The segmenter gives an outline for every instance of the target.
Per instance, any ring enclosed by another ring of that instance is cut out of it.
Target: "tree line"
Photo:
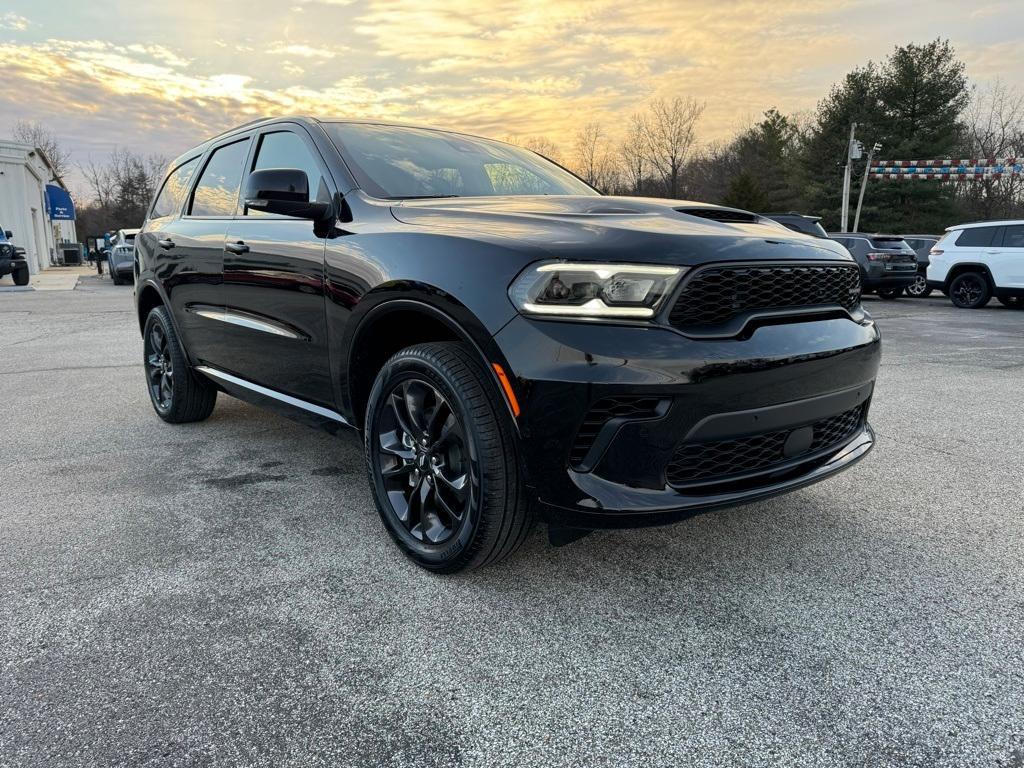
[[[857,137],[867,146],[882,143],[881,157],[899,159],[1024,157],[1024,94],[998,81],[980,89],[969,84],[963,63],[947,40],[897,47],[884,61],[867,63],[847,74],[810,112],[786,115],[773,108],[730,140],[701,143],[698,130],[706,105],[687,96],[653,100],[614,131],[599,121],[582,125],[566,148],[545,136],[505,137],[562,164],[601,191],[612,194],[680,198],[727,205],[758,212],[793,211],[821,216],[826,229],[839,228],[843,169],[850,125],[857,122]],[[1017,176],[958,183],[914,180],[868,182],[860,230],[905,233],[936,233],[953,224],[974,220],[1024,217],[1024,178]],[[78,229],[81,238],[117,228],[140,226],[166,165],[166,158],[118,149],[105,162],[76,164],[88,188],[87,196],[78,195]],[[14,138],[43,148],[60,176],[68,172],[73,164],[53,135],[37,123],[18,123]],[[853,190],[866,172],[866,160],[854,162]]]
[[[877,142],[884,146],[877,159],[918,159],[1024,157],[1024,94],[998,81],[983,88],[970,86],[963,64],[948,41],[940,40],[898,47],[881,63],[869,62],[846,75],[810,113],[786,115],[773,108],[729,141],[699,145],[697,130],[705,105],[684,97],[651,101],[646,111],[632,115],[618,141],[600,122],[588,123],[578,130],[567,154],[543,136],[520,142],[562,164],[605,193],[690,199],[763,212],[795,211],[820,216],[826,229],[840,228],[842,179],[851,122],[857,124],[857,138],[867,147]],[[964,183],[912,180],[868,182],[860,230],[931,234],[963,221],[1024,217],[1024,177],[1006,176]],[[853,200],[868,163],[863,159],[853,163]]]

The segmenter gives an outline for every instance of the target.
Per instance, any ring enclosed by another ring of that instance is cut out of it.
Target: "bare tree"
[[[56,175],[62,177],[69,171],[71,166],[70,153],[62,148],[56,136],[40,123],[20,120],[14,125],[13,134],[14,140],[42,150]]]
[[[986,87],[974,93],[965,115],[965,135],[962,149],[964,157],[990,158],[1021,157],[1024,153],[1024,93],[997,80]],[[1018,175],[1005,175],[1000,179],[986,178],[958,186],[958,194],[974,215],[981,219],[1010,218],[1024,212],[1024,180]]]
[[[560,151],[555,143],[545,136],[534,136],[525,140],[522,146],[555,162],[560,162]]]
[[[678,198],[680,182],[680,173],[695,142],[696,136],[695,127],[706,106],[692,98],[676,97],[670,101],[658,98],[650,104],[649,113],[644,122],[644,144],[648,161],[663,179],[669,197]]]
[[[592,122],[585,125],[577,132],[574,145],[575,155],[575,170],[587,183],[603,192],[607,192],[615,185],[617,172],[609,150],[608,142],[604,129],[599,123]]]
[[[115,149],[107,161],[101,164],[91,160],[78,166],[89,188],[92,200],[90,204],[80,206],[82,219],[88,221],[90,228],[97,234],[102,231],[126,227],[140,227],[166,167],[166,160],[158,156],[142,156],[123,149]]]
[[[647,160],[646,141],[647,130],[646,121],[642,114],[633,114],[627,132],[620,146],[620,152],[627,183],[633,195],[642,195],[644,183],[650,170]]]

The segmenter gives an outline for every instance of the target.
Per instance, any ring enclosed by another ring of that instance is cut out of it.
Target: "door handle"
[[[158,241],[160,247],[165,250],[169,250],[174,248],[175,244],[173,240],[168,238],[166,239],[162,239]]]
[[[230,242],[225,244],[225,249],[230,252],[236,254],[244,254],[249,252],[249,246],[242,241]]]

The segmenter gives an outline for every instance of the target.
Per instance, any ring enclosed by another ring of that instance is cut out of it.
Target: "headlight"
[[[544,262],[531,266],[518,276],[509,289],[509,295],[514,305],[523,313],[540,315],[606,318],[652,318],[660,303],[672,290],[685,271],[686,267],[624,264]]]

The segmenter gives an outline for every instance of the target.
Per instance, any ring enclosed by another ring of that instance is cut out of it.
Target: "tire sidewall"
[[[378,512],[388,532],[399,546],[416,562],[430,569],[444,569],[460,559],[471,547],[480,530],[485,479],[480,458],[480,438],[477,424],[462,398],[442,370],[431,359],[402,352],[390,360],[378,375],[370,394],[364,428],[366,460],[377,503]],[[440,544],[429,544],[417,539],[405,528],[392,511],[381,473],[378,454],[379,422],[384,409],[388,407],[387,396],[399,382],[419,377],[437,388],[457,413],[466,434],[471,472],[472,501],[467,510],[467,518],[453,538]]]

